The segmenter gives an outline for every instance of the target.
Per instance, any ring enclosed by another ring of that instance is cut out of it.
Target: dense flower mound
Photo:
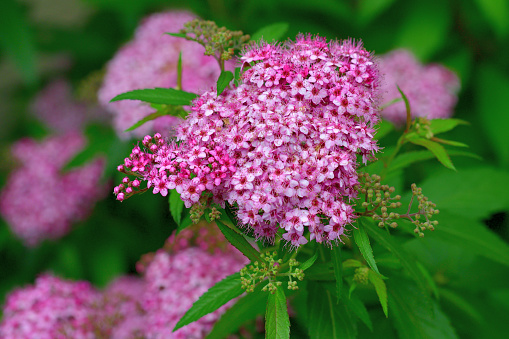
[[[97,105],[86,104],[85,102],[81,102],[73,98],[71,84],[67,81],[63,79],[58,79],[51,82],[39,92],[31,106],[31,109],[34,115],[52,130],[58,133],[65,133],[65,132],[82,130],[85,124],[91,120],[98,120],[99,116],[104,114],[104,110]]]
[[[146,330],[145,334],[147,338],[204,338],[210,331],[214,324],[232,303],[228,303],[217,310],[188,325],[174,332],[171,331],[180,319],[200,296],[216,283],[227,276],[236,272],[246,264],[246,260],[232,248],[225,250],[206,250],[196,247],[185,247],[181,241],[176,252],[169,252],[165,250],[159,250],[152,259],[145,272],[146,289],[143,300],[143,307],[146,312],[145,321]]]
[[[25,339],[36,338],[40,339],[89,338],[95,338],[89,316],[98,293],[86,282],[73,282],[60,279],[50,275],[44,275],[37,278],[35,285],[16,290],[8,296],[4,308],[2,322],[0,326],[0,337],[6,339]]]
[[[113,281],[102,294],[98,301],[94,306],[92,321],[96,335],[101,338],[123,339],[132,338],[143,338],[145,327],[144,317],[145,313],[141,304],[146,284],[142,278],[131,276],[122,276]]]
[[[459,80],[455,74],[441,65],[434,64],[425,66],[421,65],[409,51],[403,50],[396,50],[380,58],[380,72],[384,78],[381,89],[384,104],[401,97],[397,87],[398,85],[409,100],[413,117],[425,117],[429,119],[448,118],[452,116],[454,107],[457,101],[457,95],[460,85]],[[384,109],[381,113],[383,117],[397,124],[402,124],[406,119],[406,110],[404,102],[397,102]]]
[[[220,73],[219,65],[213,57],[204,55],[205,48],[195,42],[163,34],[167,32],[178,32],[186,23],[196,17],[189,12],[179,11],[154,14],[146,18],[138,28],[133,40],[120,49],[108,65],[103,84],[98,94],[99,102],[107,108],[113,114],[114,126],[120,136],[125,138],[131,136],[123,131],[155,111],[149,105],[136,101],[127,100],[110,103],[109,101],[118,94],[137,89],[160,87],[173,88],[177,86],[177,65],[180,52],[182,52],[182,89],[186,91],[195,92],[205,89],[214,84]],[[142,136],[152,130],[162,131],[178,122],[176,117],[166,116],[147,123],[134,131],[131,135]]]
[[[188,119],[178,127],[178,143],[164,141],[159,135],[144,137],[144,150],[137,146],[119,169],[126,173],[141,176],[156,193],[166,194],[168,189],[176,188],[187,206],[197,203],[201,197],[211,196],[215,202],[224,206],[224,200],[238,207],[237,215],[240,222],[253,230],[258,237],[272,240],[280,227],[286,231],[282,237],[296,246],[306,243],[305,231],[309,230],[311,239],[321,242],[334,242],[343,233],[345,225],[353,221],[353,209],[349,201],[356,198],[355,186],[358,182],[356,170],[358,155],[365,162],[372,158],[378,147],[373,137],[378,119],[377,110],[378,72],[371,55],[360,44],[350,40],[328,43],[323,38],[300,35],[296,41],[284,45],[264,44],[247,48],[241,57],[243,63],[242,84],[217,95],[215,90],[207,91],[194,101]],[[140,181],[127,179],[114,190],[119,200],[126,198],[140,185]]]
[[[24,139],[15,144],[12,149],[13,156],[21,162],[21,166],[10,175],[0,195],[0,212],[9,224],[13,232],[29,246],[35,246],[45,239],[56,239],[66,234],[70,229],[72,222],[83,219],[91,209],[96,200],[100,198],[104,191],[99,182],[105,163],[100,159],[62,174],[61,169],[84,145],[85,141],[82,135],[75,133],[68,133],[61,136],[50,137],[40,143],[30,139]]]

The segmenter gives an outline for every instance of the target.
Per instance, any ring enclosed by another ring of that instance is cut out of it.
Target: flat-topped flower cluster
[[[225,201],[238,207],[237,214],[240,223],[253,230],[256,236],[271,241],[280,227],[285,230],[283,238],[297,246],[306,243],[305,231],[309,230],[311,240],[330,243],[336,241],[344,231],[344,226],[354,220],[353,208],[348,202],[356,198],[357,170],[357,156],[366,162],[373,157],[378,148],[374,138],[374,126],[378,121],[378,72],[371,54],[364,49],[361,43],[350,40],[328,42],[319,36],[299,35],[295,41],[281,45],[264,43],[247,47],[240,59],[242,63],[241,84],[218,95],[215,90],[207,91],[194,101],[189,116],[177,129],[177,142],[167,142],[158,135],[145,137],[143,144],[146,150],[136,147],[119,170],[140,176],[154,192],[166,195],[168,189],[176,189],[188,207],[206,197],[223,207]],[[132,194],[140,186],[140,181],[127,179],[114,190],[118,199],[122,200]]]

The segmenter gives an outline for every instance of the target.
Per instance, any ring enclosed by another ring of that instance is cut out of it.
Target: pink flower
[[[457,100],[457,94],[460,87],[459,80],[455,74],[441,65],[421,65],[415,58],[412,53],[406,50],[396,50],[380,58],[380,70],[384,77],[381,89],[383,96],[382,103],[386,104],[393,100],[402,97],[396,87],[399,86],[408,99],[413,117],[426,117],[430,119],[451,117]],[[406,119],[406,110],[405,105],[403,101],[389,105],[382,112],[382,116],[396,124],[402,124]]]

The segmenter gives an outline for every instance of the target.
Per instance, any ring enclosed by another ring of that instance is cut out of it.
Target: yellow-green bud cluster
[[[421,117],[417,117],[419,118],[416,118],[413,124],[414,129],[417,134],[427,139],[431,139],[434,135],[431,129],[431,125],[429,120],[425,118]]]
[[[215,56],[218,60],[228,60],[233,57],[235,50],[239,50],[251,37],[248,35],[244,35],[242,31],[231,31],[223,27],[218,27],[215,22],[195,19],[187,23],[186,23],[180,33],[186,35],[186,39],[194,41],[199,43],[205,47],[205,54],[208,55]]]
[[[366,285],[368,282],[369,268],[367,267],[360,267],[356,269],[354,273],[354,280],[356,283]]]
[[[427,197],[422,194],[422,188],[417,187],[416,184],[412,184],[411,188],[413,193],[407,214],[403,216],[406,217],[416,226],[414,232],[421,237],[425,236],[424,235],[423,231],[428,230],[433,231],[438,224],[438,220],[430,220],[433,216],[439,213],[439,209],[435,209],[436,205],[430,201],[429,201]],[[410,210],[413,202],[416,197],[418,204],[418,212],[416,213],[410,214]],[[426,220],[422,221],[422,216]]]
[[[293,290],[298,289],[297,282],[296,280],[303,280],[304,276],[303,270],[298,268],[299,263],[294,259],[290,259],[286,264],[282,264],[282,259],[276,260],[277,252],[271,253],[262,253],[262,258],[265,262],[254,262],[254,264],[247,266],[240,270],[242,288],[251,293],[260,282],[267,281],[267,284],[262,289],[262,291],[268,291],[275,294],[277,287],[282,285],[282,281],[278,281],[277,277],[287,276],[289,278],[288,285],[288,289]],[[281,270],[287,268],[288,267],[288,272],[281,272]]]

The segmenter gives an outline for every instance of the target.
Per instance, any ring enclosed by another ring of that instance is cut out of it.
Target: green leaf
[[[177,64],[177,88],[178,90],[182,90],[182,51],[180,51],[179,56],[179,58]]]
[[[171,190],[169,196],[169,209],[171,214],[177,225],[178,226],[182,225],[181,224],[182,216],[182,212],[184,207],[184,203],[181,198],[179,193],[175,190]]]
[[[355,267],[355,268],[364,266],[360,261],[353,259],[346,259],[342,264],[343,269],[347,268],[351,268]]]
[[[290,324],[285,295],[281,287],[277,287],[275,294],[269,293],[267,304],[265,320],[265,328],[266,338],[283,339],[290,337]]]
[[[183,230],[192,225],[193,225],[193,223],[188,212],[186,215],[184,212],[184,216],[185,215],[177,229],[177,233],[179,233]]]
[[[336,281],[336,287],[337,301],[339,304],[339,300],[342,294],[343,294],[342,289],[343,291],[343,264],[341,260],[341,248],[338,246],[334,246],[332,249],[331,257],[334,270],[334,273]]]
[[[219,96],[225,89],[225,88],[229,86],[229,84],[234,77],[233,73],[230,71],[222,71],[218,79],[217,84],[217,95]]]
[[[140,100],[146,102],[158,104],[179,105],[179,106],[186,105],[190,105],[191,101],[199,95],[187,92],[170,88],[154,88],[152,89],[143,89],[135,90],[123,93],[116,96],[109,101],[112,102],[123,100]]]
[[[485,321],[482,316],[477,309],[466,300],[460,295],[451,290],[444,288],[440,288],[439,293],[443,300],[455,306],[455,307],[463,312],[478,323],[482,323]]]
[[[314,255],[307,260],[298,267],[304,271],[305,271],[309,268],[314,264],[318,257],[318,253],[319,252],[315,251]]]
[[[265,261],[261,257],[259,252],[245,239],[243,235],[238,233],[219,220],[216,220],[216,223],[223,234],[228,241],[242,253],[250,260],[254,262],[257,261],[261,263]]]
[[[358,19],[361,23],[365,25],[384,12],[388,8],[389,8],[395,0],[362,0],[358,2]]]
[[[240,67],[236,67],[235,69],[234,78],[234,83],[237,87],[240,83],[241,77],[241,69]]]
[[[478,116],[484,128],[486,138],[490,141],[492,146],[495,150],[494,155],[498,157],[499,163],[507,169],[509,166],[509,134],[506,127],[509,126],[509,114],[507,114],[507,103],[506,96],[509,91],[509,80],[496,66],[480,64],[475,83],[477,85],[475,88]]]
[[[420,288],[424,291],[426,291],[428,286],[427,282],[426,277],[424,277],[420,269],[417,267],[415,258],[412,257],[408,252],[404,250],[402,246],[397,243],[392,237],[383,231],[378,228],[373,222],[363,217],[363,223],[366,229],[373,239],[378,243],[389,250],[391,252],[399,259],[404,269],[406,269],[410,275],[416,282]]]
[[[443,144],[449,145],[457,147],[470,147],[466,144],[461,142],[450,140],[443,139],[435,137],[433,137],[429,140]]]
[[[241,286],[240,273],[238,272],[225,278],[217,283],[201,296],[192,306],[178,322],[173,330],[174,331],[193,322],[210,313],[216,310],[229,301],[241,295],[244,291]]]
[[[125,132],[129,132],[145,124],[146,122],[151,121],[160,117],[168,115],[162,112],[155,112],[148,115],[134,124],[130,127],[123,131]]]
[[[399,36],[395,38],[396,43],[396,47],[410,48],[421,60],[427,59],[442,47],[446,39],[451,22],[452,17],[449,4],[440,0],[429,0],[421,2],[413,2],[410,10],[406,12],[403,21],[398,30]]]
[[[456,245],[466,249],[470,252],[487,258],[505,265],[509,266],[509,245],[496,234],[480,222],[461,216],[454,215],[443,211],[437,217],[439,223],[432,234],[429,235]]]
[[[480,219],[489,217],[493,213],[503,211],[509,209],[509,196],[506,191],[509,186],[509,172],[497,169],[489,166],[473,168],[457,172],[444,171],[428,178],[421,186],[424,193],[427,196],[436,204],[438,209],[442,210],[446,210],[457,215],[464,215],[474,219]]]
[[[389,172],[390,172],[405,168],[414,163],[431,159],[435,158],[435,155],[431,152],[427,150],[423,150],[421,151],[412,151],[404,153],[399,155],[392,161],[390,165]],[[475,159],[482,160],[482,158],[475,154],[470,152],[457,150],[448,150],[449,156],[463,156],[470,157]]]
[[[361,219],[359,219],[357,228],[353,230],[354,239],[361,253],[368,264],[375,272],[379,273],[378,268],[374,259],[373,253],[369,239],[368,235],[367,235],[363,225]]]
[[[432,152],[439,161],[446,167],[453,170],[456,170],[447,152],[443,146],[436,142],[418,137],[407,139],[407,140],[414,144],[419,145],[425,147]]]
[[[355,338],[357,333],[356,322],[351,312],[348,311],[343,303],[336,304],[335,288],[335,284],[327,284],[311,281],[309,281],[307,286],[308,294],[308,328],[310,339],[320,339],[324,338],[331,339]]]
[[[439,338],[450,339],[457,338],[456,334],[449,321],[440,309],[436,302],[431,302],[428,297],[418,288],[412,283],[401,278],[394,278],[387,283],[389,299],[389,305],[391,309],[391,317],[401,339],[418,339]],[[424,307],[427,303],[430,307]]]
[[[18,1],[12,0],[2,0],[0,3],[0,50],[4,51],[14,63],[17,67],[27,84],[34,85],[38,80],[38,75],[36,67],[36,50],[32,34],[29,27],[27,20]]]
[[[405,94],[398,85],[396,85],[399,92],[400,93],[405,104],[406,112],[406,129],[405,131],[407,132],[411,125],[412,119],[411,109],[409,101],[406,95]]]
[[[259,284],[253,292],[247,294],[235,303],[232,307],[228,309],[214,325],[213,329],[206,338],[209,339],[220,339],[227,338],[230,334],[235,332],[246,322],[253,319],[258,315],[264,314],[266,307],[265,299],[267,299],[267,292],[261,292],[262,284]]]
[[[277,23],[264,27],[260,29],[251,36],[251,40],[256,41],[262,38],[267,42],[271,42],[274,40],[280,40],[286,33],[289,27],[288,23],[282,22],[281,23]]]
[[[373,326],[368,312],[365,306],[361,300],[354,294],[349,296],[344,288],[341,293],[341,300],[345,303],[346,307],[350,310],[373,332]]]
[[[466,125],[470,124],[466,121],[459,119],[431,119],[430,122],[430,128],[434,135],[449,131],[453,129],[459,125]]]
[[[187,35],[182,33],[174,33],[166,32],[165,34],[169,35],[174,37],[185,38],[187,39]]]
[[[380,276],[380,275],[370,270],[369,272],[368,270],[368,278],[371,283],[374,286],[380,302],[382,306],[385,316],[388,317],[388,309],[387,302],[388,304],[387,290],[386,285],[384,281]]]
[[[379,140],[381,139],[388,134],[393,130],[394,130],[394,125],[386,120],[381,120],[379,124],[376,126],[377,130],[375,136],[376,139]]]

